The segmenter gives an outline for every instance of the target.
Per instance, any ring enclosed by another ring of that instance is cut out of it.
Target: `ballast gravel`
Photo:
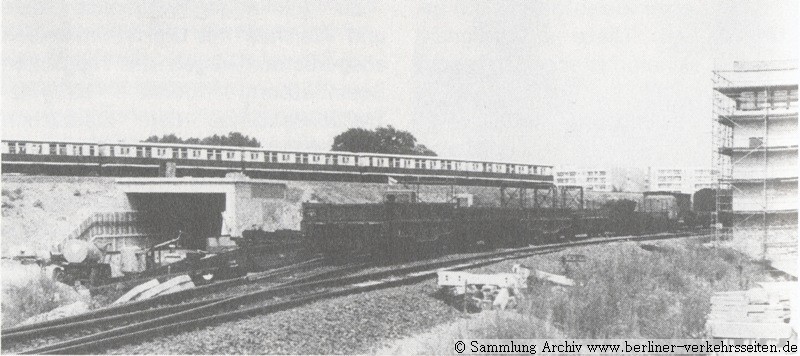
[[[462,315],[458,310],[434,297],[438,288],[435,280],[428,280],[417,284],[320,301],[301,307],[268,315],[261,315],[177,334],[163,336],[138,344],[105,351],[114,354],[343,354],[364,353],[377,344],[427,330],[439,324],[453,321]]]

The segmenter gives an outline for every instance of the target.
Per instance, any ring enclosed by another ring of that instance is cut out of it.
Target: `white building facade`
[[[781,265],[781,260],[795,261],[797,255],[798,183],[798,73],[796,62],[785,61],[772,63],[737,63],[732,69],[714,71],[714,139],[716,151],[716,163],[722,174],[717,199],[718,213],[735,240],[741,241],[746,253],[774,262],[775,266]]]
[[[719,171],[709,167],[650,167],[648,170],[648,190],[653,191],[662,191],[677,192],[689,194],[693,194],[699,190],[708,188],[715,189],[719,178]]]
[[[614,167],[600,168],[579,168],[563,166],[564,167],[556,167],[554,177],[556,185],[573,185],[582,186],[586,191],[609,192],[639,192],[647,190],[646,177],[647,169]]]

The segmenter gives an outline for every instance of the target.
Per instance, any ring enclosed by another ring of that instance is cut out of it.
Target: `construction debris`
[[[86,312],[89,310],[89,306],[86,302],[80,301],[76,301],[76,302],[56,308],[46,313],[39,314],[27,319],[18,325],[23,325],[30,324],[63,318],[74,315]]]
[[[114,305],[121,304],[133,300],[142,300],[152,298],[156,296],[168,294],[187,289],[196,287],[188,275],[180,275],[169,280],[163,283],[159,283],[158,280],[154,279],[135,287],[111,304]]]
[[[133,299],[138,296],[145,291],[150,289],[160,284],[159,283],[158,280],[154,279],[139,285],[135,287],[126,293],[114,302],[111,304],[114,305],[125,303]]]
[[[453,298],[457,299],[462,298],[465,303],[464,307],[470,306],[484,310],[491,309],[504,309],[516,306],[523,297],[521,292],[527,288],[527,280],[530,274],[530,270],[520,265],[514,265],[513,273],[479,274],[457,271],[441,271],[437,273],[439,287],[445,290]]]
[[[575,281],[567,277],[559,275],[536,270],[535,273],[535,277],[540,280],[544,280],[556,284],[564,286],[575,286]]]
[[[708,317],[706,326],[711,336],[715,338],[738,339],[787,338],[793,334],[790,324],[792,299],[796,297],[796,293],[798,286],[796,282],[778,282],[774,283],[759,283],[758,287],[745,291],[717,292],[711,298],[711,311]]]

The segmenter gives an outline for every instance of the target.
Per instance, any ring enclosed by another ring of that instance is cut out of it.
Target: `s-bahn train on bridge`
[[[102,143],[2,140],[2,161],[5,172],[36,174],[134,176],[224,176],[226,172],[243,171],[254,178],[303,179],[320,179],[385,182],[387,177],[408,177],[432,179],[457,179],[461,185],[470,181],[497,184],[525,182],[531,183],[552,182],[552,166],[444,158],[433,156],[420,156],[343,152],[323,152],[288,150],[274,150],[261,148],[158,143]]]

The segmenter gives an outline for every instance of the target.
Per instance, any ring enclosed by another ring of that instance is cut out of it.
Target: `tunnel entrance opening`
[[[133,208],[138,211],[144,212],[147,217],[144,223],[150,231],[154,231],[168,239],[174,239],[181,234],[180,247],[187,249],[206,250],[208,238],[220,236],[223,222],[222,214],[226,209],[226,198],[224,193],[129,193],[128,197]]]

